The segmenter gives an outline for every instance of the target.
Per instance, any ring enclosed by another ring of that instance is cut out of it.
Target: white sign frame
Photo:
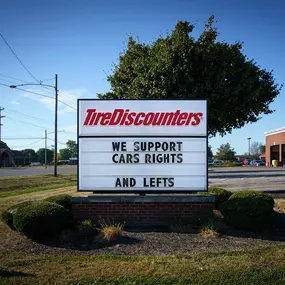
[[[78,154],[77,175],[77,192],[83,192],[104,193],[106,194],[111,193],[124,194],[122,193],[135,194],[176,194],[183,193],[204,192],[208,192],[208,159],[207,155],[208,143],[208,111],[207,100],[202,99],[180,100],[112,100],[90,99],[78,99],[77,105],[78,109],[77,114],[77,148]],[[116,139],[137,139],[137,140],[145,138],[156,140],[163,139],[170,139],[174,140],[189,139],[197,138],[205,140],[206,151],[205,172],[205,188],[194,188],[189,185],[189,187],[175,187],[171,188],[165,187],[146,188],[128,187],[107,187],[103,189],[98,187],[94,186],[94,189],[81,187],[81,183],[80,160],[80,145],[81,139],[100,139],[104,138],[116,141]],[[152,102],[159,101],[159,103],[167,101],[168,103],[171,101],[178,102],[194,102],[201,101],[205,104],[205,108],[206,112],[204,113],[206,122],[205,121],[205,126],[206,132],[202,135],[187,135],[171,133],[170,134],[168,130],[168,136],[164,132],[153,135],[146,135],[142,134],[138,135],[127,135],[124,133],[120,133],[115,136],[111,134],[104,135],[100,132],[99,134],[95,135],[93,134],[83,135],[80,129],[82,123],[82,119],[80,117],[80,110],[81,103],[81,102],[90,101],[94,102],[98,101],[98,103],[103,101],[109,104],[114,102],[122,104],[122,102],[136,101],[137,102]]]

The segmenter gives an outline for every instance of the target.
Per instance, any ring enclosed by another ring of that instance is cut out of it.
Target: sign
[[[138,192],[151,193],[176,193],[196,191],[207,191],[208,178],[207,171],[207,103],[203,100],[186,101],[122,100],[78,100],[78,149],[79,153],[78,166],[78,191],[90,191],[100,193],[114,192],[123,193],[134,193]]]

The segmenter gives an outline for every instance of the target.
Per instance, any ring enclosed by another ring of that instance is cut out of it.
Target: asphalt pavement
[[[48,167],[46,170],[45,167],[16,167],[14,168],[0,168],[0,177],[7,176],[17,176],[30,175],[49,174],[53,174],[54,172],[54,168],[52,167]],[[58,167],[57,169],[58,173],[73,173],[77,172],[77,167],[75,166],[70,166],[66,167]]]
[[[255,190],[271,192],[272,191],[274,192],[285,191],[285,167],[277,167],[277,168],[258,166],[260,167],[243,166],[241,167],[217,167],[209,168],[209,185],[224,188],[234,192],[241,190]]]
[[[260,167],[241,166],[239,167],[209,167],[209,185],[212,186],[221,187],[232,191],[249,190],[269,191],[278,192],[285,191],[285,167],[272,168],[260,166]],[[0,168],[0,177],[7,176],[38,175],[36,174],[53,174],[53,166],[46,169],[43,167],[28,167],[26,168]],[[77,173],[77,166],[72,167],[58,167],[58,173]]]

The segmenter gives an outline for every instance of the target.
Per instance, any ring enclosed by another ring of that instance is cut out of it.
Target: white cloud
[[[12,101],[8,102],[14,105],[19,105],[20,103],[19,102],[15,100],[10,100]]]
[[[86,97],[89,93],[90,92],[86,89],[75,89],[71,90],[59,90],[58,100],[58,114],[62,115],[66,113],[76,112],[77,106],[77,99],[82,97]],[[31,90],[27,90],[29,91],[45,95],[46,97],[26,92],[25,92],[23,96],[27,98],[29,98],[39,102],[44,105],[49,109],[54,110],[55,107],[54,94],[50,93],[43,92],[43,90],[37,90],[33,89]],[[53,98],[48,98],[51,97]]]

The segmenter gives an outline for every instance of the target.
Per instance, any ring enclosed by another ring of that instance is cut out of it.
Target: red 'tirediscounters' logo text
[[[200,123],[203,116],[203,112],[195,112],[197,113],[189,112],[181,112],[181,110],[177,110],[174,112],[133,112],[128,109],[116,109],[112,112],[99,112],[94,109],[87,109],[85,119],[83,125],[88,126],[128,126],[134,125],[135,126],[190,126],[198,126]]]

